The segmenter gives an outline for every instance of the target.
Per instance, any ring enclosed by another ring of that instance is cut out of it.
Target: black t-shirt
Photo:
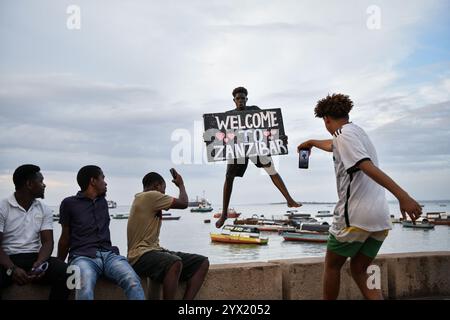
[[[245,109],[241,110],[239,110],[236,108],[235,108],[231,110],[226,111],[226,113],[231,112],[249,111],[261,110],[258,106],[246,106]]]

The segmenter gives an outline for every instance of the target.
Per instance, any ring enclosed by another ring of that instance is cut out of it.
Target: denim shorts
[[[180,261],[183,265],[180,277],[180,281],[187,281],[192,277],[204,261],[208,259],[207,257],[200,255],[181,252],[175,252],[167,250],[153,250],[143,254],[133,266],[134,269],[139,276],[144,277],[149,277],[153,280],[160,282],[163,282],[166,273],[175,262]]]

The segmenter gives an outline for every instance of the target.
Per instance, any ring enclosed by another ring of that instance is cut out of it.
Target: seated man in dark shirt
[[[109,226],[110,220],[107,202],[105,198],[107,187],[102,170],[96,166],[85,166],[78,171],[77,181],[81,189],[76,195],[63,200],[60,207],[60,222],[62,226],[62,232],[58,246],[58,258],[64,261],[69,252],[69,264],[80,267],[80,282],[81,288],[77,288],[75,296],[76,300],[92,300],[94,296],[94,289],[98,277],[104,276],[116,282],[125,292],[128,299],[133,300],[144,300],[145,296],[139,278],[124,256],[119,255],[118,248],[111,245]]]
[[[228,162],[225,181],[223,191],[223,198],[222,215],[216,223],[216,227],[218,228],[222,227],[227,217],[229,203],[233,187],[234,179],[236,177],[243,177],[248,165],[248,158],[245,158],[243,162],[242,159],[235,159]],[[269,175],[273,183],[283,195],[287,202],[288,207],[300,207],[301,205],[294,200],[289,193],[281,177],[277,172],[270,156],[258,156],[256,157],[250,157],[250,160],[259,168],[263,168]],[[261,110],[256,106],[246,106],[248,92],[246,88],[242,87],[239,87],[234,89],[232,93],[236,107],[233,111]],[[287,142],[287,136],[279,137]]]

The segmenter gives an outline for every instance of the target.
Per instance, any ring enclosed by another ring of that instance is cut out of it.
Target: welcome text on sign
[[[221,120],[217,115],[215,118],[217,122],[217,127],[219,130],[226,129],[241,129],[264,128],[277,127],[278,125],[276,114],[276,112],[272,111],[261,111],[261,112],[250,114],[245,114],[243,117],[238,115],[231,115],[226,117],[225,120]]]
[[[205,129],[204,138],[207,148],[208,161],[219,161],[260,156],[282,155],[288,153],[288,149],[285,141],[284,127],[281,109],[277,108],[263,110],[258,108],[252,110],[230,111],[222,113],[203,114]]]

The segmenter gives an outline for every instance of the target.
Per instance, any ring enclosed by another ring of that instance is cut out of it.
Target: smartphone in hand
[[[170,170],[171,176],[172,174],[173,179],[177,179],[176,178],[178,174],[174,168],[171,168]]]
[[[37,275],[41,274],[41,273],[46,271],[48,268],[49,263],[47,262],[45,262],[43,263],[37,267],[36,268],[32,268],[30,272],[31,275]]]
[[[302,169],[307,169],[309,165],[309,158],[310,150],[306,149],[301,149],[299,152],[299,168]]]

